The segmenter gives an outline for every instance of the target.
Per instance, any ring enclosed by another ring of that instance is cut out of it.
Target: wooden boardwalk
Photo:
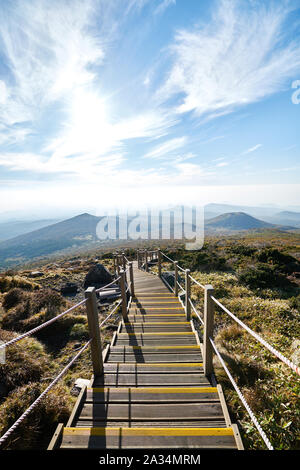
[[[135,296],[131,305],[127,322],[120,323],[111,343],[104,352],[104,375],[99,377],[92,377],[89,387],[82,389],[66,427],[60,423],[48,449],[57,448],[65,449],[162,448],[243,449],[237,426],[231,423],[221,387],[215,381],[213,376],[208,378],[204,375],[202,363],[202,347],[192,321],[187,323],[184,310],[180,302],[167,288],[157,276],[137,269],[134,262],[134,274]]]

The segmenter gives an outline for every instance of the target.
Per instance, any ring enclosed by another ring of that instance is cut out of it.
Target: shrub
[[[75,323],[77,324],[73,325],[70,331],[70,339],[73,340],[88,340],[89,338],[89,333],[87,327],[87,325],[83,324]]]
[[[68,418],[73,405],[74,399],[70,396],[66,387],[62,384],[58,384],[52,389],[23,422],[19,425],[17,430],[7,440],[3,448],[9,450],[46,449],[54,432],[58,422],[65,422]],[[37,383],[30,383],[26,385],[18,388],[10,394],[0,412],[0,425],[4,433],[19,417],[38,397],[47,386]]]
[[[0,364],[0,381],[8,393],[17,387],[33,381],[39,381],[41,378],[49,369],[50,362],[49,357],[45,351],[43,346],[40,342],[33,338],[26,338],[22,340],[22,344],[17,343],[10,346],[6,351],[5,364]],[[7,342],[17,335],[0,329],[0,340]]]
[[[66,303],[64,299],[61,294],[53,290],[49,289],[43,289],[33,295],[31,303],[32,305],[32,309],[33,313],[37,313],[42,309],[46,309],[46,315],[47,319],[49,319],[56,315],[61,306],[64,306]]]
[[[4,296],[2,304],[3,307],[6,311],[13,307],[14,307],[24,299],[25,295],[22,289],[18,288],[13,288],[8,291]]]
[[[263,288],[284,287],[288,287],[292,285],[290,281],[286,277],[280,273],[276,269],[266,264],[260,263],[255,266],[253,266],[240,271],[238,278],[239,282],[251,288]]]
[[[11,309],[2,316],[1,326],[5,329],[10,330],[23,331],[22,320],[26,319],[31,313],[31,306],[30,299],[28,298],[19,303],[16,307]]]
[[[277,268],[280,271],[289,274],[300,269],[300,265],[298,261],[292,256],[284,253],[275,248],[267,248],[260,251],[257,256],[257,261],[270,264]]]

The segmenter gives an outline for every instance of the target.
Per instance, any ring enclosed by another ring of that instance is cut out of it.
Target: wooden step
[[[201,354],[201,349],[199,345],[195,344],[196,345],[179,345],[175,346],[157,345],[152,346],[114,346],[110,346],[110,353],[123,353],[124,351],[134,353],[134,352],[147,353],[151,352],[152,354],[159,353],[170,353],[168,352],[176,353],[180,353],[184,352],[185,354],[189,353],[193,353],[197,350]]]
[[[146,353],[142,354],[138,353],[134,354],[127,353],[121,354],[109,354],[107,361],[109,363],[159,363],[177,363],[194,362],[192,363],[199,362],[200,358],[200,355],[196,353],[192,354],[186,354],[182,353],[176,354],[169,353],[167,354],[156,354]]]
[[[114,374],[106,373],[102,376],[96,377],[92,386],[115,386],[119,387],[160,386],[187,386],[193,386],[208,385],[210,384],[207,378],[201,373],[178,374],[174,373],[163,374],[147,373],[141,374],[131,373],[122,373]]]
[[[155,333],[170,332],[179,332],[192,331],[190,324],[170,322],[168,323],[159,322],[153,323],[127,323],[121,325],[121,333],[147,333],[151,332]]]
[[[160,322],[158,321],[167,322],[185,322],[186,318],[185,314],[165,314],[167,315],[162,314],[144,315],[139,315],[131,314],[129,315],[128,316],[128,322],[135,322],[139,323],[150,322]]]
[[[104,421],[123,420],[132,422],[132,426],[136,420],[141,421],[166,421],[170,420],[174,421],[191,420],[198,421],[201,426],[201,420],[208,420],[221,419],[223,415],[221,404],[218,402],[204,402],[185,403],[184,406],[180,406],[176,403],[131,403],[113,403],[109,402],[97,403],[95,402],[91,403],[85,402],[79,415],[78,419],[83,420]]]
[[[65,427],[63,433],[61,448],[66,449],[107,449],[144,448],[191,448],[220,449],[236,449],[236,445],[233,428],[215,427],[211,428],[205,427],[186,428],[180,427],[143,428],[131,427],[73,427],[75,428]]]
[[[192,387],[187,389],[178,387],[157,387],[153,388],[149,387],[132,388],[102,388],[88,388],[86,392],[86,402],[105,402],[109,401],[113,403],[119,403],[123,402],[128,403],[137,403],[142,402],[147,403],[167,403],[169,402],[176,403],[211,402],[219,402],[218,392],[216,387]]]
[[[104,371],[117,374],[118,373],[136,373],[140,374],[145,373],[159,373],[157,374],[166,373],[188,373],[203,372],[203,362],[179,362],[175,363],[161,362],[159,363],[147,361],[146,363],[142,363],[126,361],[125,363],[119,362],[116,363],[112,361],[104,364]]]
[[[133,346],[157,346],[158,343],[157,338],[148,338],[144,336],[138,338],[136,336],[132,337],[117,337],[116,340],[115,345],[120,346],[126,346],[124,345]],[[191,337],[175,338],[169,337],[164,339],[163,344],[164,346],[189,345],[197,345],[196,337],[189,336]]]

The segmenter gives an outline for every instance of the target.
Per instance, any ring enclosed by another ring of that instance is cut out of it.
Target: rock
[[[102,265],[102,264],[98,263],[93,266],[90,269],[85,278],[84,285],[85,289],[89,287],[95,287],[97,288],[102,287],[112,282],[113,278],[109,271]]]
[[[291,348],[293,352],[291,356],[291,360],[298,366],[300,363],[300,340],[296,339],[292,342],[291,347]]]
[[[38,277],[43,276],[43,273],[39,271],[34,271],[30,273],[29,276],[29,277],[34,278]]]
[[[61,294],[65,295],[72,294],[76,294],[78,291],[78,286],[74,283],[68,282],[60,288],[60,290]]]
[[[78,396],[82,388],[86,386],[89,386],[90,382],[90,380],[79,378],[75,381],[73,388],[71,390],[71,394],[75,396]]]
[[[166,280],[169,285],[173,288],[174,288],[175,284],[175,272],[173,271],[166,271],[162,273],[162,278]],[[185,278],[184,280],[178,273],[178,281],[181,285],[182,286],[184,286],[185,282]],[[179,286],[179,290],[180,292],[180,288]],[[185,287],[181,287],[183,288]]]

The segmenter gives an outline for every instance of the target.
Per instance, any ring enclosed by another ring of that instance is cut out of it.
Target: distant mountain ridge
[[[100,241],[96,235],[96,229],[98,222],[103,218],[84,213],[71,218],[10,239],[5,241],[0,242],[0,266],[7,267],[26,262],[35,258],[51,255],[57,252],[69,249],[76,249],[84,246],[88,247]],[[271,228],[286,230],[292,229],[293,227],[273,224],[256,218],[244,212],[229,212],[210,219],[205,221],[205,233],[209,234],[228,233],[249,230]],[[147,239],[147,233],[140,234]]]
[[[0,243],[0,265],[10,265],[16,262],[20,262],[37,257],[49,254],[75,246],[79,246],[96,240],[96,227],[101,218],[85,213],[71,218],[10,239]]]
[[[0,241],[2,241],[17,237],[17,236],[22,235],[59,222],[61,219],[44,219],[46,220],[40,219],[42,220],[33,220],[29,221],[19,220],[12,221],[0,223]]]
[[[276,228],[284,230],[292,229],[294,227],[289,227],[281,226],[264,221],[256,218],[244,212],[230,212],[213,218],[205,221],[205,228],[209,230],[216,229],[230,230],[234,231],[245,230],[249,230],[267,228]]]

